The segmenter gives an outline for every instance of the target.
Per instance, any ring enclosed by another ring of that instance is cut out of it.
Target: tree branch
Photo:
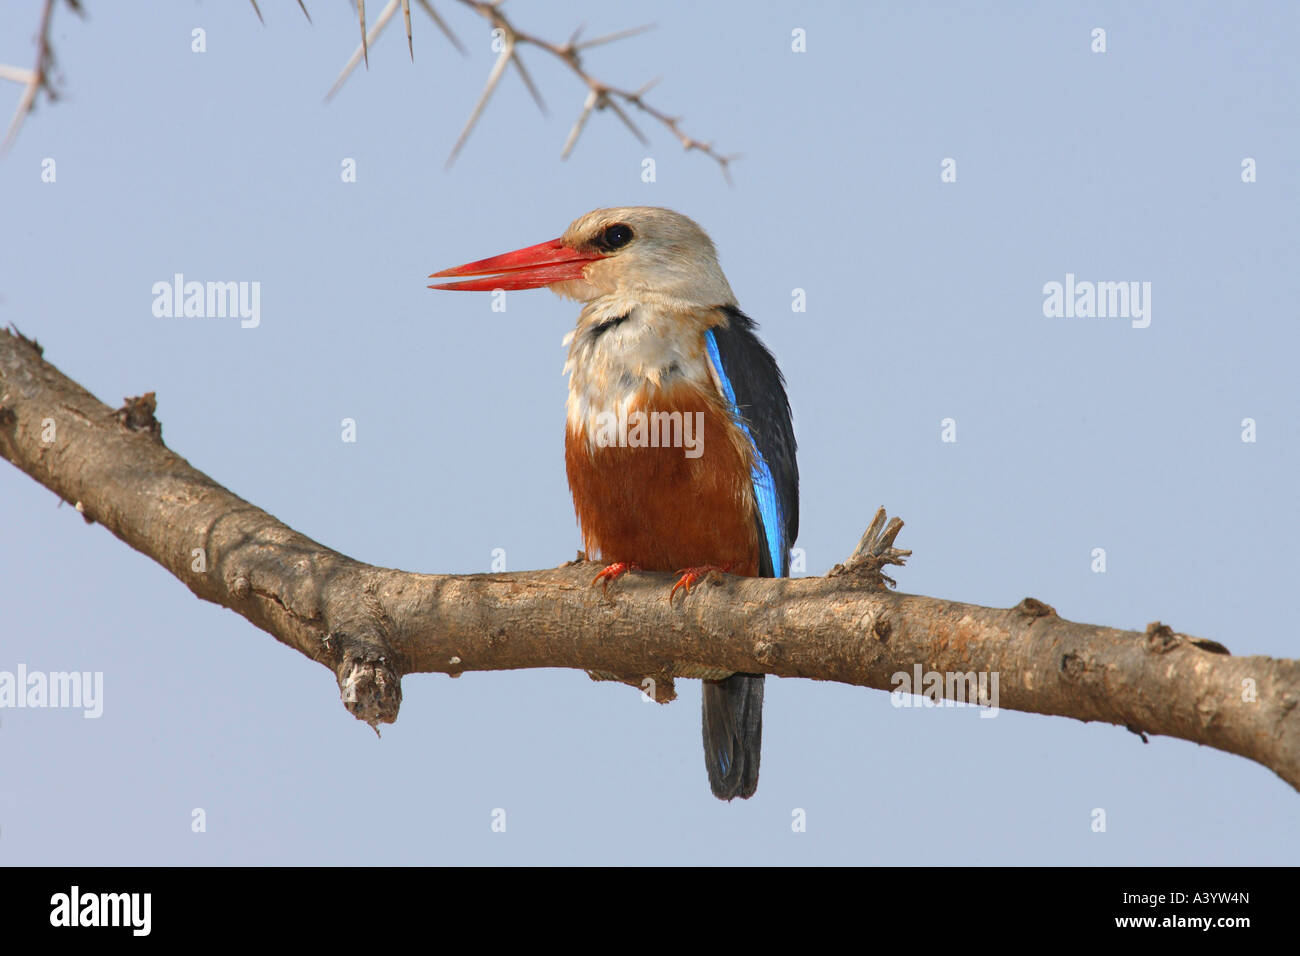
[[[907,556],[892,546],[901,524],[878,515],[851,558],[825,577],[774,580],[717,575],[675,605],[666,600],[671,576],[633,572],[605,592],[591,586],[593,566],[579,560],[551,570],[504,574],[422,575],[364,565],[299,534],[198,471],[163,444],[152,393],[111,410],[44,360],[37,344],[0,330],[0,455],[177,577],[198,596],[239,613],[256,626],[334,671],[347,709],[373,726],[396,719],[404,674],[565,666],[640,686],[661,702],[673,699],[675,677],[717,677],[736,671],[818,679],[891,690],[916,667],[946,675],[998,674],[998,707],[1117,724],[1139,733],[1179,737],[1257,760],[1300,789],[1300,661],[1232,656],[1214,641],[1188,637],[1156,623],[1137,633],[1065,621],[1043,602],[1028,597],[1013,609],[995,609],[887,591],[880,568]]]
[[[6,153],[16,138],[26,117],[34,108],[38,94],[43,90],[51,101],[55,96],[54,89],[50,82],[50,74],[53,68],[54,56],[49,40],[49,35],[55,0],[44,0],[36,36],[37,54],[35,64],[31,71],[0,64],[0,78],[21,83],[24,88],[0,148],[0,157]],[[74,11],[81,13],[79,0],[68,0],[69,5]]]
[[[541,94],[520,56],[519,47],[531,46],[561,60],[589,90],[583,108],[561,151],[561,159],[568,159],[591,111],[609,109],[643,145],[649,141],[632,120],[626,107],[634,107],[666,128],[686,151],[697,151],[717,162],[726,181],[730,184],[730,163],[739,156],[719,154],[710,143],[686,134],[679,118],[663,112],[647,102],[645,96],[658,81],[653,80],[635,91],[615,87],[596,78],[583,66],[582,53],[593,47],[631,37],[652,28],[647,24],[580,42],[581,26],[564,44],[554,43],[517,29],[501,8],[503,0],[456,0],[488,21],[501,32],[504,51],[490,72],[487,83],[449,155],[446,166],[450,167],[476,124],[506,67],[512,63],[543,115],[547,113]],[[42,89],[52,101],[56,94],[48,78],[55,58],[48,37],[55,0],[43,0],[37,36],[38,55],[32,70],[0,63],[0,79],[20,83],[24,88],[0,150],[0,157],[9,149]],[[410,0],[389,0],[368,30],[365,0],[354,0],[361,38],[323,99],[329,103],[360,63],[368,67],[368,51],[401,8],[410,56],[414,60]],[[426,15],[463,56],[467,50],[429,0],[416,0]],[[258,0],[249,1],[260,23],[266,25]],[[76,13],[82,13],[81,0],[64,0]],[[310,24],[312,20],[303,0],[297,0],[302,13]]]
[[[681,120],[650,105],[644,97],[658,81],[654,80],[635,91],[619,88],[598,79],[586,69],[582,61],[582,52],[597,46],[638,35],[652,28],[648,25],[626,29],[584,41],[580,39],[581,27],[563,44],[552,42],[518,29],[502,9],[502,0],[457,0],[489,21],[501,34],[502,49],[480,96],[448,157],[447,166],[452,164],[475,126],[508,64],[513,63],[530,93],[544,114],[546,109],[519,53],[519,47],[531,46],[561,61],[589,89],[583,108],[564,145],[560,158],[567,159],[592,110],[610,109],[644,145],[649,141],[632,121],[624,107],[634,107],[666,128],[686,151],[698,151],[718,163],[725,179],[730,183],[729,165],[737,156],[720,154],[710,143],[688,135],[681,127]],[[365,28],[365,0],[359,0],[357,6],[363,37],[324,98],[329,102],[364,58],[396,10],[399,0],[389,0],[368,34]],[[466,51],[428,0],[419,0],[421,7],[462,54]],[[409,47],[411,40],[408,0],[402,0]]]

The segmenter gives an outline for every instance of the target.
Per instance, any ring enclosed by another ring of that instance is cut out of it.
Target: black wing
[[[709,329],[710,357],[718,369],[724,394],[733,404],[736,414],[756,448],[755,495],[759,505],[760,540],[768,545],[760,549],[760,576],[787,576],[789,568],[789,550],[798,535],[798,487],[797,448],[783,376],[773,356],[755,334],[755,322],[734,306],[722,307],[730,324]]]

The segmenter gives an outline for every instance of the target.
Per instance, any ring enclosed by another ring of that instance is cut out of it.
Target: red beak
[[[550,241],[434,273],[429,278],[468,276],[482,276],[487,277],[430,285],[431,289],[463,291],[521,290],[543,287],[560,281],[582,279],[584,267],[592,261],[605,257],[602,253],[577,251],[562,244],[560,238]]]

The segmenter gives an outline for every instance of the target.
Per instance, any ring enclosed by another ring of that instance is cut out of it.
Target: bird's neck
[[[710,390],[711,377],[704,345],[704,331],[721,320],[715,309],[694,307],[674,308],[660,303],[652,306],[611,295],[587,304],[568,340],[569,352],[565,370],[569,375],[568,424],[570,432],[592,434],[601,415],[618,414],[679,389]]]

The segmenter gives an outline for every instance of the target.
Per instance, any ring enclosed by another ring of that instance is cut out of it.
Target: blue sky
[[[62,100],[41,105],[0,167],[0,320],[40,339],[50,360],[106,402],[155,389],[167,444],[227,487],[314,538],[368,563],[426,572],[484,572],[500,547],[511,570],[557,565],[580,546],[563,470],[563,337],[577,310],[545,291],[509,294],[506,313],[491,312],[489,297],[428,292],[429,271],[554,237],[582,212],[603,205],[667,205],[695,218],[712,234],[731,285],[783,366],[796,417],[807,572],[820,575],[848,554],[878,504],[905,518],[899,590],[1005,608],[1032,594],[1071,619],[1137,629],[1156,619],[1243,653],[1295,657],[1296,402],[1300,19],[1295,4],[838,4],[512,3],[519,27],[561,41],[581,22],[594,35],[654,20],[655,31],[590,53],[591,71],[628,88],[663,75],[650,100],[739,160],[729,188],[714,165],[647,122],[648,148],[607,114],[595,116],[568,162],[558,155],[585,92],[564,69],[534,52],[528,61],[551,109],[544,118],[510,74],[453,168],[443,164],[493,62],[487,25],[453,3],[440,6],[470,52],[461,58],[417,10],[414,64],[396,21],[332,104],[321,101],[357,37],[347,4],[310,2],[312,25],[292,5],[263,2],[264,28],[245,3],[90,4],[87,20],[56,12]],[[891,707],[888,693],[801,680],[768,680],[761,786],[754,800],[723,805],[709,795],[700,749],[698,683],[665,708],[568,670],[406,677],[401,719],[378,738],[343,709],[331,674],[189,590],[11,467],[0,478],[0,669],[102,671],[104,713],[0,709],[0,860],[9,863],[1291,863],[1300,847],[1295,791],[1260,765],[1191,743],[1039,715]],[[262,321],[155,317],[151,287],[179,272],[191,279],[260,282]],[[1081,280],[1151,283],[1149,327],[1120,318],[1046,318],[1043,286]],[[38,3],[0,7],[0,62],[30,65]],[[369,839],[340,846],[340,819],[362,817]],[[357,420],[357,442],[340,441],[341,419]],[[206,30],[207,52],[190,52],[193,28]],[[2,85],[0,108],[12,109],[19,87]],[[944,159],[956,160],[957,182],[940,182]],[[807,52],[791,51],[793,29],[806,30]],[[806,290],[807,312],[791,311],[793,289]],[[945,418],[956,420],[957,442],[940,441]]]

